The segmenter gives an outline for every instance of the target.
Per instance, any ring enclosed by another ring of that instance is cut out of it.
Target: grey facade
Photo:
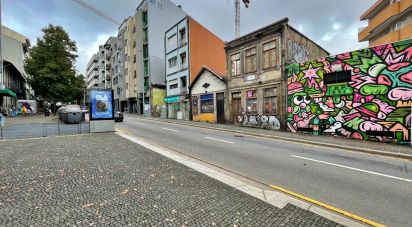
[[[151,93],[150,90],[152,85],[165,85],[165,58],[164,35],[167,30],[188,15],[179,7],[169,0],[143,0],[137,8],[135,12],[136,24],[136,34],[137,74],[137,83],[138,111],[139,114],[146,112],[146,115],[151,115],[151,108],[150,97]],[[143,96],[145,101],[145,108],[143,104]]]
[[[112,78],[112,88],[114,92],[114,106],[115,110],[124,111],[125,107],[126,96],[125,89],[126,86],[124,78],[125,74],[125,63],[124,65],[125,45],[124,41],[125,33],[125,28],[121,26],[118,31],[118,35],[114,42],[111,43],[112,52],[111,61],[112,66],[111,70]]]

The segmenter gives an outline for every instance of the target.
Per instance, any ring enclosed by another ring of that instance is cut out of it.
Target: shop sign
[[[178,102],[180,101],[180,97],[178,96],[171,96],[173,97],[168,97],[164,98],[164,101],[167,103],[171,103]]]

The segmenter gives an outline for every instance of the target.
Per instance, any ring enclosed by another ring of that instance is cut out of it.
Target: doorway
[[[233,116],[233,123],[237,125],[239,124],[239,120],[238,118],[241,113],[241,94],[240,92],[238,93],[232,93],[232,112],[231,116]]]
[[[217,123],[220,124],[224,124],[225,122],[224,104],[224,93],[217,93],[216,96],[217,115]]]

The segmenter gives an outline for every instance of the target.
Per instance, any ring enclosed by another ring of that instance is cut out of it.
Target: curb
[[[263,134],[248,132],[231,130],[205,126],[192,124],[183,122],[179,122],[164,120],[159,120],[151,118],[141,117],[137,117],[127,116],[129,117],[139,119],[162,122],[179,125],[183,125],[212,130],[232,133],[241,134],[252,136],[257,136],[266,138],[271,139],[282,140],[286,141],[306,144],[319,146],[331,148],[342,149],[352,151],[365,153],[384,156],[412,160],[412,155],[407,154],[390,152],[384,151],[380,151],[371,149],[354,147],[346,146],[342,145],[311,141],[309,140],[297,139],[279,136]]]

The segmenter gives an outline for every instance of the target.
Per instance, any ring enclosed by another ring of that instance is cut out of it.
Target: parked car
[[[68,105],[59,109],[58,114],[60,120],[66,123],[79,123],[82,121],[82,117],[84,113],[81,110],[79,105]]]
[[[122,112],[118,111],[115,111],[114,118],[116,123],[117,122],[123,122],[124,117]]]
[[[82,106],[81,109],[82,112],[85,113],[89,113],[89,110],[87,106]]]

